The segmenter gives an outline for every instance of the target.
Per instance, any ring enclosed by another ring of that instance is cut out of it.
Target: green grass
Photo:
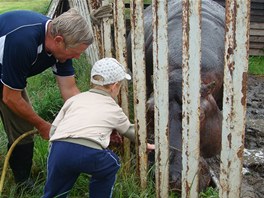
[[[264,56],[251,56],[249,59],[249,74],[258,75],[264,75]]]
[[[12,10],[16,10],[20,9],[31,10],[39,12],[44,14],[47,13],[50,0],[30,0],[32,1],[26,0],[0,0],[0,13],[3,13]]]

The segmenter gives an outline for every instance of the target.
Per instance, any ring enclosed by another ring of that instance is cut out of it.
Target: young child
[[[48,172],[47,179],[44,190],[44,194],[43,198],[66,197],[73,186],[80,173],[88,173],[91,177],[89,187],[89,198],[111,197],[117,173],[120,167],[119,159],[117,155],[107,148],[110,141],[110,136],[113,130],[117,130],[122,135],[128,138],[132,141],[135,141],[135,134],[133,126],[123,111],[114,99],[119,93],[123,81],[132,79],[130,75],[126,73],[124,68],[115,58],[103,58],[95,63],[91,72],[91,81],[94,87],[86,92],[81,93],[67,100],[52,124],[51,135],[50,140],[51,144],[47,167]],[[154,145],[148,144],[146,148],[154,150]]]

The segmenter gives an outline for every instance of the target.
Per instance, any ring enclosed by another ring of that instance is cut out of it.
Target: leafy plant
[[[208,188],[207,188],[205,192],[201,192],[199,196],[201,198],[219,198],[218,191],[211,187],[210,187]]]

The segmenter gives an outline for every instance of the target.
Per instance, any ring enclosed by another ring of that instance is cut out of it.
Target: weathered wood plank
[[[260,30],[256,29],[251,29],[250,32],[250,36],[264,36],[264,29],[258,29]]]
[[[250,42],[264,42],[264,36],[251,36],[250,38]]]
[[[264,51],[264,42],[262,43],[254,42],[252,42],[250,43],[251,49],[263,49]]]
[[[256,49],[250,49],[249,52],[250,55],[255,56],[264,56],[264,50]]]
[[[255,22],[251,22],[250,27],[252,29],[260,29],[264,30],[264,20],[261,24],[261,22],[259,23]]]

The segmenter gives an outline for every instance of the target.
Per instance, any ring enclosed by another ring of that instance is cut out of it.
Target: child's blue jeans
[[[48,171],[47,175],[47,179],[44,190],[44,194],[43,198],[52,198],[57,197],[62,198],[66,197],[80,174],[81,173],[86,173],[91,175],[90,183],[89,188],[89,198],[103,198],[112,197],[112,192],[116,177],[116,174],[120,167],[119,159],[117,155],[110,150],[106,149],[102,150],[90,148],[85,146],[73,143],[66,142],[60,141],[56,141],[52,143],[49,154],[47,167]]]

